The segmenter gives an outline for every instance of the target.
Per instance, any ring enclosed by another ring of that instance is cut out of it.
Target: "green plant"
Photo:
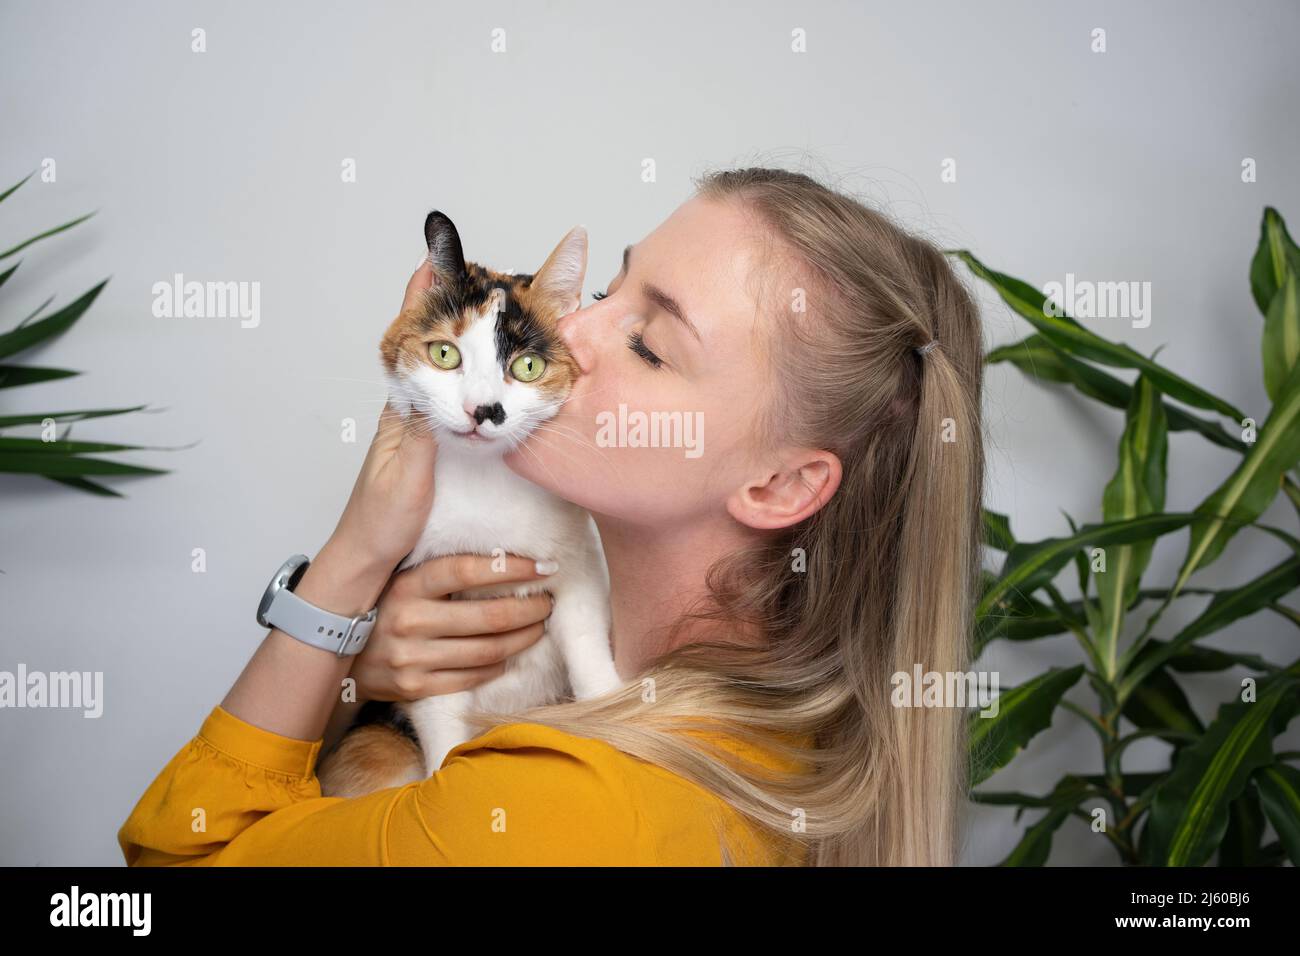
[[[1053,669],[1002,694],[997,717],[971,719],[972,787],[977,787],[1007,763],[1064,708],[1095,730],[1101,749],[1101,774],[1069,773],[1045,795],[975,790],[971,799],[986,804],[1047,811],[1024,835],[1003,865],[1043,865],[1056,830],[1072,815],[1093,826],[1098,819],[1123,864],[1204,865],[1216,854],[1219,865],[1272,865],[1300,861],[1300,752],[1275,752],[1274,741],[1300,708],[1300,661],[1281,667],[1243,650],[1221,651],[1199,645],[1199,640],[1265,608],[1299,625],[1300,613],[1280,602],[1300,585],[1300,539],[1258,521],[1280,491],[1300,513],[1300,489],[1291,473],[1300,457],[1300,252],[1275,209],[1266,208],[1250,273],[1253,296],[1262,314],[1263,380],[1271,408],[1261,427],[1234,406],[1125,345],[1107,340],[1050,306],[1047,296],[1022,281],[989,269],[966,250],[950,250],[1036,330],[1021,342],[989,351],[985,363],[1009,362],[1038,382],[1063,385],[1126,414],[1116,470],[1102,495],[1100,522],[1078,526],[1067,513],[1070,535],[1031,542],[1016,541],[1006,516],[985,510],[985,543],[1006,555],[999,572],[986,571],[975,623],[975,657],[994,640],[1026,641],[1069,632],[1078,641],[1085,663]],[[1193,431],[1234,456],[1227,478],[1192,512],[1165,511],[1168,431]],[[1286,545],[1286,558],[1252,581],[1218,590],[1187,587],[1188,578],[1217,559],[1230,539],[1248,526]],[[1194,711],[1178,681],[1181,673],[1222,671],[1236,665],[1254,672],[1238,698],[1225,703],[1207,723]],[[1156,538],[1188,527],[1187,554],[1171,587],[1142,586]],[[1168,767],[1160,772],[1128,773],[1123,760],[1130,743],[1154,736],[1172,746]],[[1153,636],[1158,620],[1175,599],[1210,596],[1199,616],[1165,640]],[[1063,697],[1083,676],[1097,696],[1095,714]],[[1082,598],[1068,602],[1053,581],[1073,563]],[[1131,641],[1123,640],[1125,621],[1149,601],[1156,605]],[[1101,369],[1104,365],[1138,372],[1131,385]],[[1280,839],[1262,846],[1266,819]]]
[[[87,477],[93,475],[122,475],[163,474],[166,470],[120,463],[87,456],[92,454],[142,449],[146,446],[68,440],[71,424],[59,436],[56,423],[123,414],[140,410],[146,406],[123,408],[0,415],[0,431],[23,425],[43,424],[43,435],[38,438],[23,438],[0,435],[0,472],[38,475],[78,489],[100,495],[121,497],[120,493]],[[35,319],[52,302],[52,296],[8,332],[0,334],[0,389],[36,384],[81,374],[65,369],[8,364],[12,357],[64,333],[83,316],[108,282],[107,278],[68,305],[43,319]],[[6,260],[39,241],[59,234],[90,218],[92,213],[62,224],[0,252],[0,269]],[[0,288],[14,275],[21,261],[0,272]],[[0,202],[6,200],[30,178],[31,174],[0,194]]]

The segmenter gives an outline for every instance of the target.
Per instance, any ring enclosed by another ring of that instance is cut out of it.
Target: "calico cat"
[[[464,260],[459,233],[446,214],[430,212],[423,226],[434,279],[419,308],[404,311],[388,328],[379,347],[392,405],[415,427],[432,427],[437,443],[434,503],[417,545],[397,567],[398,572],[436,556],[459,553],[512,554],[559,562],[557,572],[533,582],[495,585],[459,592],[458,599],[551,592],[555,603],[541,639],[508,659],[503,674],[472,689],[408,702],[368,702],[318,770],[323,796],[354,796],[427,778],[440,768],[448,751],[472,735],[461,715],[474,706],[509,712],[559,700],[570,694],[579,699],[593,698],[621,686],[611,652],[608,575],[594,522],[585,510],[553,495],[512,472],[501,457],[556,414],[567,397],[578,368],[557,333],[556,321],[579,307],[587,257],[587,236],[582,226],[571,229],[535,274],[506,275]]]

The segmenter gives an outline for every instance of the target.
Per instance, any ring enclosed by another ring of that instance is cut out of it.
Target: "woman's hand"
[[[357,703],[367,700],[411,700],[465,690],[494,678],[505,670],[506,659],[534,644],[544,634],[544,621],[553,609],[549,594],[451,601],[448,595],[470,588],[507,582],[525,582],[543,578],[532,559],[507,554],[504,559],[465,554],[434,558],[394,575],[379,602],[376,624],[363,651],[357,657],[350,674],[356,681]]]
[[[406,420],[387,402],[379,419],[378,427],[348,502],[326,549],[344,560],[360,578],[386,580],[394,567],[415,547],[432,507],[434,491],[434,467],[437,447],[428,422],[418,413]],[[409,280],[402,309],[414,308],[421,293],[432,285],[432,269],[426,259]]]

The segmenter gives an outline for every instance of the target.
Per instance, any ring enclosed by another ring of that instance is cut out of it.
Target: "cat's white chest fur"
[[[526,595],[548,590],[556,599],[543,636],[534,644],[508,659],[505,673],[472,689],[394,705],[408,716],[420,739],[427,776],[440,768],[448,751],[474,734],[463,716],[473,707],[510,712],[561,700],[570,690],[577,699],[587,699],[614,690],[622,684],[614,665],[609,636],[610,622],[608,576],[594,522],[586,511],[547,492],[511,471],[498,454],[473,453],[441,441],[435,465],[434,504],[418,544],[397,569],[403,570],[436,556],[463,553],[499,556],[508,553],[559,563],[559,571],[533,582],[511,582],[466,593],[468,599],[499,595]]]

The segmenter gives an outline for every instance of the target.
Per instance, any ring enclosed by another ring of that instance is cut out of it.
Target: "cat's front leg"
[[[611,617],[608,596],[595,582],[577,581],[554,590],[555,606],[547,622],[547,632],[562,650],[574,696],[578,700],[589,700],[621,688],[625,683],[616,670],[610,642]]]
[[[426,779],[440,769],[447,755],[455,746],[470,739],[472,729],[461,716],[475,705],[473,691],[462,691],[454,693],[434,696],[401,704],[402,708],[410,720],[416,732],[423,755]]]

